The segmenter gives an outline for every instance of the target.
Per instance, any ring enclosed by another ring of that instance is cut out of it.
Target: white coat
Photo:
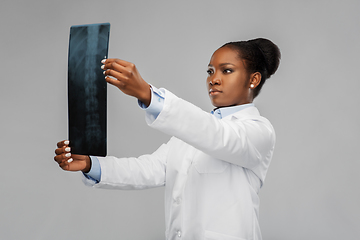
[[[249,107],[225,118],[219,119],[195,106],[177,97],[165,89],[165,100],[163,109],[155,120],[150,115],[146,115],[146,121],[152,127],[173,136],[168,143],[163,145],[151,155],[144,155],[137,158],[131,158],[99,157],[101,169],[101,181],[97,184],[92,183],[94,187],[128,189],[141,189],[165,185],[165,205],[166,239],[205,240],[261,240],[261,235],[258,220],[259,199],[258,192],[263,182],[272,157],[275,143],[275,132],[269,121],[261,116],[255,107]]]

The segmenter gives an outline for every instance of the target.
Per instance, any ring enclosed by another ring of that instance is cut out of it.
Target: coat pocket
[[[232,236],[226,235],[220,233],[209,231],[206,230],[205,233],[205,240],[245,240],[247,239]]]
[[[208,155],[200,151],[195,154],[195,156],[193,161],[194,163],[195,169],[200,173],[221,173],[228,167],[229,163],[226,162],[215,158]]]

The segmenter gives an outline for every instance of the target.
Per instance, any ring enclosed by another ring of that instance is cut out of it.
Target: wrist
[[[146,83],[146,86],[144,86],[144,90],[142,92],[141,96],[138,97],[138,98],[147,108],[150,105],[151,101],[151,91],[150,87],[151,87],[150,85]]]
[[[91,169],[91,160],[89,156],[85,156],[85,168],[81,171],[84,173],[88,173]]]

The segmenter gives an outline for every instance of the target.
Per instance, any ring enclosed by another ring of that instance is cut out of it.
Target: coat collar
[[[249,107],[253,107],[255,105],[252,103],[247,103],[249,104],[245,104],[233,106],[227,107],[217,108],[212,111],[212,114],[214,114],[214,116],[221,119],[221,118],[225,118],[227,116],[232,115],[237,112],[240,111],[241,111]]]
[[[238,119],[246,117],[253,116],[259,117],[260,115],[259,111],[258,110],[255,106],[250,106],[246,108],[236,112],[232,114],[225,117],[225,119],[234,118]]]

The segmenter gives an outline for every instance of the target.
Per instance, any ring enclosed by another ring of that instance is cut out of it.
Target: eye
[[[225,69],[223,71],[224,74],[229,74],[233,72],[233,70],[229,68]]]
[[[209,75],[213,74],[213,70],[212,69],[208,69],[207,71],[208,75]]]

